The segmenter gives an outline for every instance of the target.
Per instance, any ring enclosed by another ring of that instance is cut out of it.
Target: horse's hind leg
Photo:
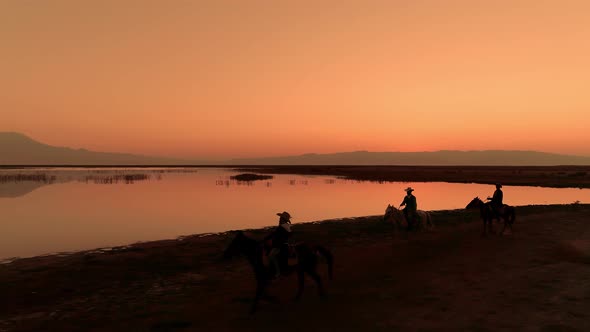
[[[257,286],[255,298],[251,308],[250,313],[253,314],[255,313],[257,309],[258,303],[260,299],[263,295],[265,290],[265,285],[264,281],[258,281],[257,284]]]
[[[304,289],[304,284],[305,280],[304,271],[299,265],[297,268],[298,288],[297,293],[294,300],[297,301],[300,299],[303,293]]]
[[[318,286],[318,293],[321,297],[322,296],[325,294],[322,282],[320,277],[315,269],[309,269],[307,272],[312,278],[316,283]]]

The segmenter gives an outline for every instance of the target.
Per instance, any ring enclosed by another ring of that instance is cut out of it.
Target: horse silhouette
[[[400,210],[393,206],[388,204],[383,217],[383,221],[391,221],[395,226],[399,228],[403,227],[407,227],[407,221],[403,212],[403,210]],[[428,229],[435,227],[430,212],[421,210],[416,211],[415,225],[417,229],[423,228]]]
[[[467,204],[466,209],[480,209],[480,216],[483,221],[483,230],[482,235],[486,237],[489,227],[489,232],[493,233],[492,223],[494,218],[499,221],[504,220],[503,228],[500,233],[502,236],[507,226],[508,226],[512,232],[512,226],[515,220],[515,208],[504,203],[498,214],[493,209],[490,202],[483,202],[479,197],[475,197],[471,202]]]
[[[245,255],[253,270],[257,284],[255,297],[250,312],[252,313],[256,312],[259,300],[264,296],[267,287],[272,279],[271,270],[264,263],[263,258],[265,254],[264,243],[251,238],[245,235],[243,231],[238,231],[236,236],[224,252],[224,257],[228,258],[237,254],[241,254]],[[328,267],[328,277],[332,280],[333,270],[333,255],[329,250],[320,245],[302,242],[292,246],[295,255],[297,259],[297,264],[287,267],[297,272],[298,280],[298,287],[295,300],[299,300],[303,293],[304,288],[305,272],[316,282],[320,296],[324,296],[324,290],[321,278],[317,271],[317,267],[320,256],[324,257]]]

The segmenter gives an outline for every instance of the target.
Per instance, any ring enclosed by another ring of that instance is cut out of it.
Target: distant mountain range
[[[590,165],[590,157],[565,155],[532,151],[490,150],[482,151],[446,151],[424,152],[374,152],[362,151],[327,154],[306,154],[298,156],[292,156],[269,158],[245,159],[232,159],[231,164],[254,165],[413,165],[417,166],[428,165],[498,166],[502,165],[511,166],[544,166],[567,165]]]
[[[485,166],[511,165],[518,166],[590,165],[590,157],[566,155],[532,151],[487,150],[481,151],[446,151],[424,152],[374,152],[362,151],[327,154],[307,154],[295,156],[233,159],[225,161],[207,161],[165,158],[119,153],[96,152],[83,149],[73,149],[65,147],[55,147],[38,142],[20,133],[6,132],[0,132],[0,166],[15,165],[174,165],[324,165],[460,165]]]

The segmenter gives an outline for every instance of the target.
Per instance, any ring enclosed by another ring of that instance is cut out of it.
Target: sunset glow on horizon
[[[46,144],[102,151],[176,157],[209,159],[276,156],[353,151],[530,150],[590,156],[590,1],[488,1],[466,0],[430,1],[409,0],[375,1],[152,1],[126,0],[85,1],[69,0],[35,1],[6,0],[0,3],[0,131],[20,132]]]

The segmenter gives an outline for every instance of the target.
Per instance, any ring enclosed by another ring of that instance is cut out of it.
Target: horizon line
[[[322,153],[314,152],[309,152],[286,155],[263,156],[255,157],[225,157],[221,158],[211,157],[185,156],[170,156],[146,154],[139,152],[122,152],[102,151],[94,150],[83,147],[79,148],[75,148],[68,146],[64,146],[50,145],[32,137],[28,133],[24,133],[16,131],[0,131],[0,134],[11,134],[24,137],[36,143],[50,147],[70,149],[76,151],[83,151],[96,153],[125,154],[141,157],[171,159],[177,159],[195,162],[197,158],[199,162],[228,162],[233,160],[283,158],[307,156],[310,155],[328,155],[358,153],[398,153],[402,154],[421,153],[456,152],[464,153],[475,152],[528,152],[550,154],[562,156],[590,158],[590,154],[575,154],[526,149],[447,149],[427,150],[405,151],[381,151],[361,150],[329,152]]]
[[[408,167],[421,168],[428,167],[451,168],[455,167],[472,168],[520,168],[524,167],[541,168],[566,167],[581,168],[588,168],[590,165],[576,164],[534,165],[514,165],[504,164],[500,165],[468,164],[393,164],[389,165],[379,164],[298,164],[294,165],[276,164],[237,164],[233,165],[227,164],[165,164],[161,165],[133,164],[118,164],[92,165],[84,164],[80,165],[70,164],[48,164],[30,165],[9,164],[7,165],[0,165],[0,169],[15,169],[38,168],[262,168],[285,167],[382,167]]]

